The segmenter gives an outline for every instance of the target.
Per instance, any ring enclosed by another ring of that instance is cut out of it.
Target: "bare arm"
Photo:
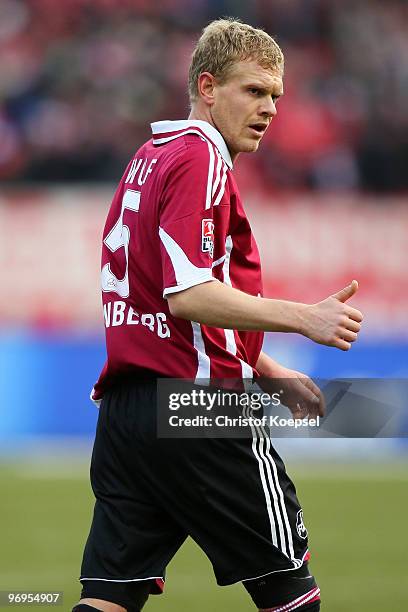
[[[295,418],[302,418],[306,416],[323,416],[325,412],[325,402],[324,395],[316,384],[309,377],[302,373],[295,370],[288,369],[277,362],[262,351],[255,366],[261,377],[257,381],[260,386],[265,392],[272,393],[279,389],[282,404],[287,406],[291,411]]]
[[[277,362],[270,357],[265,352],[261,351],[258,360],[256,364],[256,369],[259,373],[261,377],[273,378],[277,378],[281,375],[283,366],[282,366]]]
[[[357,280],[337,293],[314,305],[309,305],[293,302],[255,297],[233,288],[216,280],[197,285],[186,290],[168,295],[170,313],[174,316],[216,327],[240,330],[251,330],[299,333],[319,343],[337,347],[347,351],[357,336],[362,318],[361,312],[344,303],[358,290]]]
[[[200,284],[181,292],[169,295],[168,300],[171,313],[178,317],[199,322],[215,327],[243,330],[253,330],[299,332],[301,329],[303,304],[268,299],[252,296],[229,286],[217,280]]]

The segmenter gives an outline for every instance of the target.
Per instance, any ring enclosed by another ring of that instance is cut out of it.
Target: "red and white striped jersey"
[[[147,370],[158,375],[190,379],[223,378],[252,378],[263,340],[263,333],[215,328],[171,316],[166,299],[168,295],[216,279],[252,295],[263,295],[259,254],[232,173],[232,161],[226,145],[220,133],[206,121],[161,121],[152,124],[153,138],[141,147],[129,164],[114,196],[104,229],[101,275],[104,317],[106,330],[107,361],[93,392],[93,399],[99,400],[107,388],[119,377],[134,372],[141,376]]]

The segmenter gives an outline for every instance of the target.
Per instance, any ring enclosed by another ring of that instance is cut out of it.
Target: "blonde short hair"
[[[221,82],[225,82],[232,65],[238,61],[254,59],[264,68],[269,69],[283,68],[284,58],[282,51],[274,39],[263,30],[255,28],[232,18],[224,18],[213,21],[205,27],[194,50],[189,71],[188,90],[191,103],[198,99],[198,80],[200,73],[209,72]]]

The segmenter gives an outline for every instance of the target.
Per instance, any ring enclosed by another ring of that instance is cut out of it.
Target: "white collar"
[[[230,169],[233,165],[229,151],[225,142],[220,132],[208,122],[201,120],[179,120],[175,121],[165,120],[152,123],[151,126],[154,144],[161,144],[188,133],[201,133],[211,141],[217,148],[222,157]]]

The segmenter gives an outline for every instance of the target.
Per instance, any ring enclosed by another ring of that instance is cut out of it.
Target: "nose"
[[[275,103],[272,98],[267,98],[269,99],[265,100],[260,110],[260,114],[261,114],[265,117],[266,117],[270,118],[276,116],[277,112],[276,106]]]

